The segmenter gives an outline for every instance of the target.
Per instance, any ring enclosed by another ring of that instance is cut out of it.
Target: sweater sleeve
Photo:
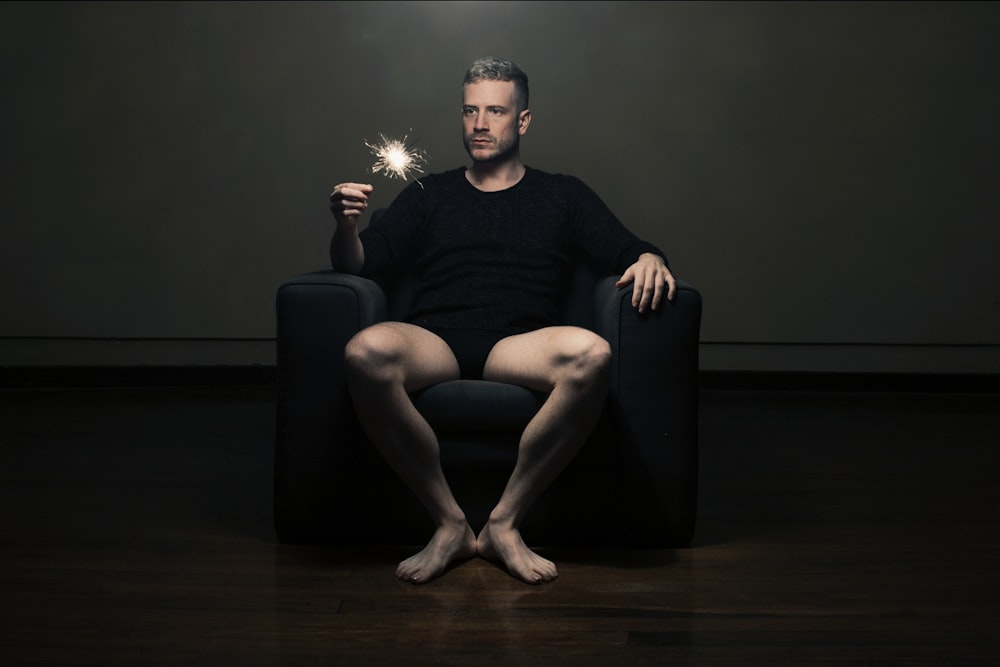
[[[405,188],[385,211],[359,234],[364,249],[365,259],[360,275],[380,281],[400,268],[400,263],[406,261],[416,247],[425,218],[426,205],[418,183],[414,182]]]
[[[639,238],[622,224],[594,191],[576,177],[566,177],[572,205],[573,224],[577,241],[585,253],[600,266],[612,273],[622,273],[638,260],[639,256],[645,253],[652,253],[660,256],[667,263],[666,254],[656,246]]]

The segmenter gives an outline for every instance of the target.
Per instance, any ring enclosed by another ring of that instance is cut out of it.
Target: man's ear
[[[529,109],[525,109],[519,114],[518,125],[518,129],[519,135],[523,136],[526,132],[530,124],[531,118],[531,112]]]

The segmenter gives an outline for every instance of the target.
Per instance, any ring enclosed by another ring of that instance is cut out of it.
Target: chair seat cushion
[[[414,405],[436,432],[521,432],[543,403],[546,396],[517,385],[477,380],[457,380],[434,385],[414,394]]]

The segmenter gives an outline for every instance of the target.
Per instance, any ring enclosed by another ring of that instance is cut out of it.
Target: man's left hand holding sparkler
[[[358,219],[368,206],[368,198],[374,189],[371,184],[344,183],[336,186],[330,196],[330,208],[335,218],[337,225],[332,246],[333,262],[336,270],[356,274],[360,271],[364,263],[364,250],[358,235]]]

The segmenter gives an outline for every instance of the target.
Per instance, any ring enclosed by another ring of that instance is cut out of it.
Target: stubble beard
[[[515,136],[509,139],[504,140],[502,139],[498,140],[493,149],[492,153],[482,157],[476,157],[473,152],[472,140],[482,135],[472,134],[464,138],[465,149],[474,162],[478,164],[494,164],[501,163],[507,160],[516,153],[519,147],[519,136]]]

